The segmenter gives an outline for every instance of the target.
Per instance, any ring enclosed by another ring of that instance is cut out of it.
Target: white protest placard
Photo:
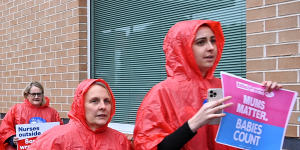
[[[60,124],[59,122],[49,122],[45,123],[41,123],[27,124],[22,124],[16,125],[16,137],[18,137],[18,150],[26,150],[31,143],[33,143],[36,138],[43,133],[49,129]]]

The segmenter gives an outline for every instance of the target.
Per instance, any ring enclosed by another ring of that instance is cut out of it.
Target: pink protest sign
[[[282,89],[278,90],[274,90],[271,92],[266,92],[264,87],[260,84],[225,72],[221,72],[222,85],[224,97],[229,96],[233,97],[226,103],[231,102],[235,104],[223,110],[226,116],[222,118],[220,124],[216,139],[216,142],[244,149],[248,149],[265,150],[265,149],[280,150],[282,146],[286,127],[292,110],[297,97],[297,92]]]
[[[256,83],[252,81],[246,80],[241,78],[237,78],[231,75],[225,73],[222,74],[223,90],[224,96],[233,96],[231,101],[235,101],[233,107],[227,108],[225,111],[230,113],[248,118],[257,121],[280,127],[285,127],[286,119],[290,110],[292,109],[295,99],[295,93],[285,90],[276,90],[269,93],[265,92],[264,88],[260,83]]]

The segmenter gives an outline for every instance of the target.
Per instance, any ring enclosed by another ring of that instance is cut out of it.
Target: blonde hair
[[[104,87],[107,91],[108,95],[109,94],[111,100],[112,98],[112,97],[109,90],[107,86],[101,82],[96,82],[91,85],[98,85]]]
[[[29,84],[24,90],[23,95],[26,100],[27,98],[30,93],[31,88],[34,86],[40,89],[43,95],[44,93],[44,89],[42,85],[38,82],[37,81],[33,81],[30,83]],[[42,98],[42,104],[40,105],[44,105],[46,102],[44,99],[44,95]]]

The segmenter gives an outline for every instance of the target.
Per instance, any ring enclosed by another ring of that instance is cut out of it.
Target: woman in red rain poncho
[[[68,115],[70,119],[69,123],[65,125],[61,126],[57,126],[52,128],[44,133],[30,146],[28,150],[66,150],[70,149],[91,150],[110,150],[108,149],[117,150],[130,150],[130,144],[125,135],[111,128],[107,127],[108,124],[111,120],[115,112],[115,99],[111,90],[108,85],[104,80],[100,79],[88,79],[81,82],[78,86],[75,92],[74,100],[70,111]]]
[[[233,103],[221,104],[231,97],[226,97],[222,99],[203,104],[207,96],[206,93],[209,88],[221,88],[221,83],[220,79],[214,77],[213,74],[221,58],[224,42],[224,38],[220,23],[215,21],[203,20],[192,20],[177,23],[169,30],[165,38],[163,47],[166,58],[166,65],[167,79],[156,85],[147,93],[137,113],[136,123],[134,133],[134,145],[136,150],[157,150],[170,149],[174,150],[178,149],[189,150],[226,150],[234,148],[216,143],[215,140],[218,125],[208,125],[209,120],[223,116],[226,114],[217,114],[216,112],[224,108],[229,107]],[[279,88],[278,84],[270,82],[263,83],[270,89]]]
[[[19,124],[41,123],[46,122],[60,122],[60,124],[63,124],[57,111],[49,106],[49,99],[44,96],[44,90],[42,86],[39,82],[31,82],[25,89],[23,93],[25,99],[23,103],[14,105],[5,116],[1,123],[0,128],[0,140],[2,145],[3,143],[6,150],[16,150],[16,142],[17,142],[15,126]]]

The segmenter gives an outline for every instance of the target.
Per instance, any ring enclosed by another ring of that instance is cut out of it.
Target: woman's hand
[[[16,137],[13,137],[13,141],[16,146],[17,144],[18,139],[19,141],[18,137],[14,136]]]
[[[263,83],[262,81],[262,85],[265,87],[265,91],[270,92],[274,90],[274,89],[277,90],[283,87],[282,86],[282,85],[277,83],[277,82],[268,81],[264,81]]]
[[[230,97],[232,96],[227,96],[227,97],[214,101],[212,101],[205,103],[197,113],[190,119],[188,121],[189,126],[193,132],[196,132],[199,128],[208,123],[211,119],[215,118],[219,118],[225,116],[225,113],[221,113],[217,114],[215,113],[217,112],[232,105],[234,103],[230,103],[224,104],[222,103],[232,98]]]

